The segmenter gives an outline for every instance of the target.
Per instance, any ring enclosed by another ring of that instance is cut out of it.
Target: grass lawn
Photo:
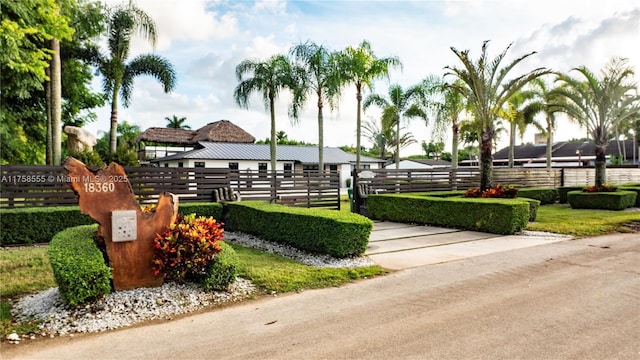
[[[585,237],[596,236],[616,232],[626,232],[630,230],[624,225],[634,222],[640,222],[640,211],[619,211],[599,210],[573,209],[568,205],[559,204],[541,206],[538,211],[536,222],[529,223],[526,229],[534,231],[543,231],[571,235],[577,237]]]

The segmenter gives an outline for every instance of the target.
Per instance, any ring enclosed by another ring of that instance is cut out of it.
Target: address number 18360
[[[89,193],[100,192],[114,192],[115,190],[115,185],[113,182],[97,183],[89,182],[91,183],[84,183],[84,188],[85,192]]]

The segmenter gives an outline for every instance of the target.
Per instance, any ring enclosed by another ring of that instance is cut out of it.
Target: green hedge
[[[190,214],[195,213],[197,217],[203,216],[206,217],[213,217],[216,221],[220,222],[222,219],[222,210],[223,206],[221,203],[213,202],[204,202],[200,203],[191,203],[179,204],[178,213],[184,216]]]
[[[564,204],[568,203],[568,199],[567,194],[571,191],[581,190],[586,187],[584,186],[564,186],[558,188],[559,202],[559,203]]]
[[[536,199],[527,198],[521,197],[519,197],[516,199],[525,201],[529,203],[529,221],[532,222],[536,220],[538,210],[541,204],[541,201]]]
[[[614,210],[622,210],[626,208],[633,207],[636,201],[637,193],[634,191],[627,191],[619,190],[615,192],[584,192],[580,190],[568,192],[568,201],[572,208],[577,209],[591,209]]]
[[[64,207],[19,208],[15,209],[0,209],[0,245],[31,244],[49,242],[55,234],[65,229],[76,226],[94,224],[95,222],[92,218],[81,213],[78,206],[66,206]]]
[[[624,186],[617,189],[627,191],[633,191],[637,193],[636,201],[635,202],[633,206],[634,207],[640,207],[640,186]]]
[[[200,281],[200,286],[206,290],[227,290],[229,285],[235,282],[237,274],[237,270],[239,259],[234,249],[229,245],[227,243],[221,242],[222,250],[214,259],[214,261],[208,266],[206,275]]]
[[[503,234],[511,234],[521,231],[528,223],[530,206],[529,202],[516,199],[453,198],[442,198],[421,196],[408,193],[406,194],[388,194],[370,195],[367,200],[368,204],[368,216],[373,219],[412,223],[426,224]]]
[[[445,198],[450,197],[457,197],[464,196],[465,192],[465,190],[452,190],[448,191],[436,191],[424,192],[414,193],[412,194],[424,196],[429,196]]]
[[[373,225],[372,221],[360,215],[356,214],[324,209],[313,209],[293,207],[254,201],[228,202],[229,216],[228,228],[233,231],[240,231],[256,235],[268,240],[287,244],[303,250],[327,254],[337,257],[345,257],[364,254]]]
[[[98,224],[73,227],[60,232],[54,236],[49,245],[49,257],[55,280],[59,288],[59,292],[66,303],[73,306],[101,296],[111,292],[111,270],[106,264],[102,253],[95,244],[94,238],[97,232]]]
[[[539,200],[541,203],[541,205],[553,204],[557,201],[558,197],[558,190],[554,188],[523,188],[518,190],[517,197],[533,199]]]

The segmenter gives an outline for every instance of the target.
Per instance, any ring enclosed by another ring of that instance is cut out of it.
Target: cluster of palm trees
[[[325,100],[333,109],[340,97],[342,88],[350,84],[355,85],[357,105],[356,124],[356,168],[360,168],[361,128],[384,156],[386,148],[395,147],[394,156],[398,167],[400,148],[416,141],[410,133],[401,134],[403,120],[416,118],[428,123],[430,117],[434,120],[436,132],[442,133],[448,125],[452,131],[452,165],[456,168],[461,127],[475,132],[479,145],[481,176],[479,187],[483,190],[492,186],[493,151],[500,121],[509,123],[510,146],[509,165],[513,165],[516,132],[523,134],[526,127],[533,124],[547,136],[547,168],[551,167],[552,136],[556,126],[556,114],[562,113],[587,128],[594,140],[596,152],[596,187],[605,183],[605,153],[611,131],[640,120],[640,100],[637,85],[633,80],[633,69],[627,65],[626,59],[614,57],[598,78],[583,66],[574,69],[582,77],[576,78],[542,67],[510,77],[515,67],[536,52],[531,52],[506,62],[506,56],[511,44],[494,58],[489,58],[487,40],[483,43],[479,57],[473,60],[468,50],[451,49],[461,63],[457,66],[446,66],[444,77],[431,75],[418,84],[405,89],[397,84],[390,85],[387,97],[373,93],[363,99],[363,91],[377,79],[387,78],[391,67],[402,66],[398,57],[379,58],[374,55],[369,42],[365,40],[357,47],[348,47],[341,51],[331,51],[323,46],[310,42],[294,45],[290,51],[291,58],[284,55],[275,55],[265,61],[251,59],[242,61],[235,69],[239,83],[234,92],[237,104],[246,108],[251,94],[255,92],[262,93],[265,104],[271,115],[271,167],[275,170],[276,158],[276,128],[274,108],[275,100],[282,89],[288,89],[292,96],[288,115],[296,122],[309,94],[316,94],[318,111],[319,165],[323,168],[322,152],[323,144],[323,111]],[[382,110],[381,127],[374,121],[361,125],[361,111],[374,105]],[[545,123],[540,125],[535,119],[538,114],[543,114]],[[545,78],[553,77],[551,86]]]

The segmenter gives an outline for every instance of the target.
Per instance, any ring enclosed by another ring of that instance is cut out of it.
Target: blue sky
[[[462,50],[469,49],[473,58],[478,58],[483,40],[490,40],[489,57],[495,57],[513,42],[506,58],[511,59],[532,51],[538,51],[513,70],[513,75],[541,66],[564,72],[583,65],[598,73],[612,56],[626,57],[640,74],[640,2],[633,0],[584,1],[560,0],[523,1],[519,0],[347,1],[274,1],[136,0],[136,4],[153,17],[157,25],[159,40],[155,49],[141,40],[134,41],[130,58],[142,53],[154,52],[168,58],[178,74],[176,90],[165,95],[160,85],[150,77],[137,77],[130,107],[119,109],[119,119],[140,125],[142,129],[166,126],[165,117],[184,116],[193,130],[220,119],[230,120],[259,139],[269,137],[269,115],[258,95],[251,99],[249,110],[238,108],[233,99],[233,91],[238,83],[234,71],[237,64],[247,58],[265,59],[275,54],[286,53],[292,45],[310,40],[337,51],[368,39],[377,57],[398,56],[403,64],[402,69],[392,70],[389,80],[376,81],[373,92],[386,94],[390,83],[406,87],[416,84],[429,75],[443,76],[445,65],[459,65],[450,47]],[[355,88],[344,87],[338,109],[331,113],[325,112],[325,146],[355,145]],[[316,100],[309,101],[298,123],[294,125],[287,116],[288,95],[283,92],[276,110],[277,130],[285,131],[291,139],[317,143]],[[416,120],[408,123],[408,129],[419,142],[432,140],[431,126]],[[584,131],[560,118],[556,140],[585,136]],[[98,136],[109,127],[109,106],[98,110],[98,120],[86,127]],[[364,115],[364,121],[379,119],[379,111],[371,108]],[[420,153],[419,144],[401,151],[403,156]],[[531,130],[524,137],[524,142],[532,142],[535,131]],[[501,136],[499,144],[507,144],[507,134]],[[101,82],[97,79],[95,85],[98,90]],[[108,5],[121,2],[108,0]]]

